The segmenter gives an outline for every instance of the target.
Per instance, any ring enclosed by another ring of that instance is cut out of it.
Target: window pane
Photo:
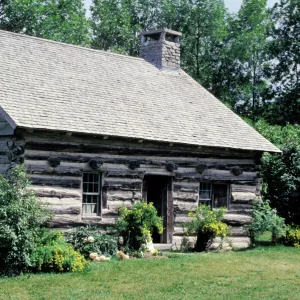
[[[202,200],[211,200],[211,183],[209,182],[201,182],[200,185],[199,199]]]
[[[83,205],[82,208],[83,214],[97,215],[98,212],[100,207],[100,178],[101,174],[93,173],[84,173],[83,176],[83,186],[82,184],[83,192],[82,201]]]

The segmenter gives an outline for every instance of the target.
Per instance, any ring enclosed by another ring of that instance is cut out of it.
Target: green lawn
[[[115,261],[105,263],[93,264],[90,269],[82,273],[28,275],[15,278],[0,278],[0,299],[134,299],[300,299],[300,249],[282,247],[284,246],[270,247],[265,246],[251,250],[235,252],[192,254],[180,254],[170,253],[170,258],[166,259]]]

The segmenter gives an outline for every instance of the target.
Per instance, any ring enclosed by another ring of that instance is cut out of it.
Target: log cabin
[[[137,201],[153,202],[164,222],[164,233],[154,237],[154,242],[160,245],[161,249],[180,246],[183,236],[182,223],[189,221],[187,214],[201,203],[206,203],[214,208],[225,207],[229,210],[223,220],[232,226],[231,243],[237,247],[248,247],[249,240],[242,227],[251,221],[251,203],[260,196],[259,162],[263,152],[281,152],[277,148],[252,128],[180,68],[180,39],[181,33],[167,29],[141,32],[140,58],[85,48],[4,31],[0,31],[0,171],[4,173],[13,166],[21,163],[25,165],[31,182],[31,187],[39,198],[55,212],[54,227],[63,229],[86,224],[97,224],[105,230],[114,224],[122,205],[129,207]]]

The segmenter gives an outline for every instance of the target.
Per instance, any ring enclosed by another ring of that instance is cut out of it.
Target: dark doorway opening
[[[143,188],[143,196],[144,200],[148,203],[152,202],[154,206],[157,210],[159,216],[163,217],[163,225],[164,229],[162,234],[158,234],[158,232],[153,232],[152,237],[154,243],[172,243],[173,227],[173,210],[172,187],[172,181],[171,177],[163,176],[152,175],[148,175],[144,177]]]

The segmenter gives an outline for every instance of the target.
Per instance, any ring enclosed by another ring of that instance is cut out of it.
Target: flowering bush
[[[227,235],[229,230],[229,226],[221,221],[221,220],[227,210],[223,208],[211,210],[211,207],[204,204],[201,204],[198,208],[188,214],[191,219],[191,222],[185,224],[186,231],[187,235],[196,235],[197,237],[196,243],[194,249],[196,251],[204,251],[208,249],[211,245],[215,237],[219,235],[222,239]]]
[[[71,244],[74,248],[76,250],[83,254],[85,258],[89,258],[91,253],[97,253],[100,257],[101,255],[108,256],[112,256],[116,254],[118,249],[117,248],[117,238],[114,236],[101,233],[99,228],[92,226],[86,226],[84,227],[80,227],[73,229],[65,234],[66,241]]]
[[[33,253],[31,258],[32,262],[32,269],[42,271],[49,272],[53,271],[54,272],[83,271],[87,267],[88,263],[85,259],[79,252],[75,251],[73,247],[64,240],[62,232],[54,231],[53,232],[45,231],[42,235],[38,241],[39,245]]]
[[[139,202],[133,205],[132,209],[128,209],[123,206],[120,210],[120,214],[121,218],[117,222],[117,229],[118,233],[123,239],[123,246],[129,251],[140,251],[146,243],[150,238],[155,228],[160,235],[163,231],[163,225],[162,218],[157,215],[157,211],[152,202],[148,204],[145,202]]]
[[[289,226],[286,232],[286,234],[281,237],[280,240],[281,243],[287,246],[291,246],[295,247],[300,248],[300,226]]]
[[[272,232],[272,239],[275,244],[278,238],[282,236],[286,230],[285,222],[284,218],[278,216],[276,209],[271,208],[268,201],[257,201],[253,203],[252,222],[250,225],[245,226],[245,228],[249,233],[252,245],[254,245],[257,238],[261,235],[266,232]]]

